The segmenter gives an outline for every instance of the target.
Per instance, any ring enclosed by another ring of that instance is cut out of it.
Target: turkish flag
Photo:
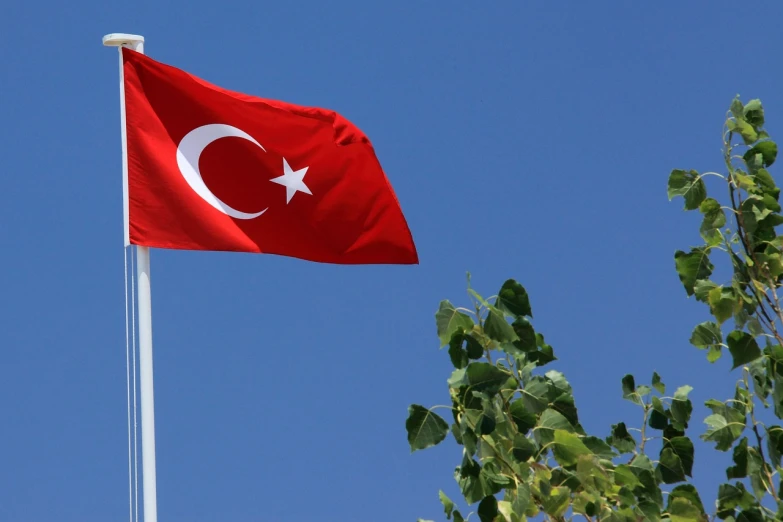
[[[397,199],[377,159],[370,141],[357,127],[332,110],[299,106],[225,90],[176,68],[159,63],[142,54],[123,47],[123,64],[128,172],[129,239],[132,244],[161,248],[266,253],[334,264],[417,264],[418,258],[413,239]]]

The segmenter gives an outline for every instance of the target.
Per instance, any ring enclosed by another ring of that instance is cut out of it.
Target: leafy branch
[[[768,169],[777,157],[777,146],[763,128],[765,116],[760,100],[732,101],[723,129],[723,162],[726,173],[674,169],[670,174],[667,189],[669,198],[683,197],[685,211],[698,210],[702,217],[699,232],[702,244],[674,253],[675,268],[687,295],[706,305],[712,318],[695,326],[689,341],[715,364],[728,349],[732,370],[741,369],[732,399],[705,401],[711,412],[704,420],[707,428],[700,437],[720,452],[730,452],[733,464],[726,469],[727,482],[719,486],[714,509],[707,511],[695,486],[690,483],[694,462],[694,444],[687,434],[693,409],[689,386],[681,386],[669,397],[660,375],[654,371],[649,385],[637,385],[632,374],[622,377],[622,397],[641,407],[641,426],[629,428],[623,421],[612,425],[606,438],[588,434],[580,423],[572,388],[562,373],[546,368],[557,360],[553,349],[533,326],[530,299],[523,285],[510,278],[495,296],[485,299],[468,285],[469,307],[463,309],[443,300],[435,314],[437,334],[454,367],[447,381],[453,423],[421,405],[410,405],[406,428],[412,453],[442,443],[451,434],[463,456],[453,475],[467,506],[474,506],[480,522],[519,522],[534,516],[552,522],[565,522],[577,517],[592,522],[705,522],[716,518],[730,522],[759,522],[783,519],[780,479],[783,450],[783,428],[764,419],[783,418],[783,342],[778,323],[783,324],[783,314],[778,291],[783,281],[783,238],[775,230],[782,223],[780,191]],[[447,520],[466,521],[456,503],[442,491],[439,495]],[[731,277],[721,285],[711,279],[719,259],[730,269]],[[708,196],[706,178],[726,189],[724,202]],[[647,456],[655,439],[656,461]],[[734,217],[730,226],[726,211]]]
[[[622,380],[623,397],[642,407],[641,441],[637,443],[624,423],[613,425],[609,436],[603,438],[588,435],[580,424],[571,386],[561,372],[542,369],[556,360],[553,349],[532,325],[532,310],[526,289],[514,280],[507,280],[494,298],[486,299],[468,287],[475,313],[442,301],[435,316],[438,335],[455,369],[447,381],[452,402],[453,424],[421,405],[411,405],[406,426],[412,452],[444,442],[450,432],[462,451],[462,461],[455,471],[455,478],[467,505],[478,504],[477,515],[482,522],[498,520],[513,522],[540,515],[548,520],[563,522],[577,515],[593,522],[612,516],[631,520],[654,517],[657,521],[672,511],[691,510],[703,515],[703,506],[697,496],[685,495],[685,483],[670,490],[667,505],[660,485],[685,482],[693,466],[693,444],[684,434],[693,406],[687,397],[690,387],[681,387],[672,399],[664,396],[665,386],[656,372],[650,386],[636,386],[633,376],[627,375]],[[647,428],[661,430],[665,439],[657,464],[644,454]],[[447,518],[459,522],[465,518],[443,491],[439,492]]]

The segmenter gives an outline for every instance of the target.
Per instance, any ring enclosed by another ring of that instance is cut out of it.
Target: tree
[[[588,434],[581,425],[572,390],[563,373],[546,368],[556,360],[553,349],[533,326],[530,299],[523,285],[510,278],[494,297],[484,298],[467,285],[471,308],[461,308],[442,300],[435,316],[441,347],[447,346],[454,371],[447,380],[450,400],[451,424],[431,408],[411,404],[406,426],[411,452],[439,444],[450,434],[462,450],[462,459],[454,474],[470,513],[439,492],[447,520],[461,522],[474,515],[482,522],[517,522],[533,516],[559,522],[578,516],[591,521],[700,522],[717,518],[731,522],[751,522],[783,519],[780,482],[783,428],[773,423],[783,417],[783,312],[777,291],[783,283],[783,238],[775,230],[782,223],[780,193],[768,169],[776,159],[777,147],[764,130],[764,111],[760,100],[732,101],[723,129],[723,173],[673,169],[668,180],[668,198],[683,197],[686,211],[698,210],[703,217],[699,231],[703,244],[674,254],[675,268],[687,295],[707,306],[712,318],[696,326],[689,341],[713,364],[727,349],[732,359],[732,382],[737,381],[734,396],[724,401],[711,399],[705,403],[712,413],[703,420],[707,428],[699,435],[719,452],[731,452],[734,462],[726,471],[726,482],[719,487],[714,506],[705,506],[696,487],[690,482],[694,460],[691,420],[690,386],[681,386],[670,395],[659,374],[653,372],[649,384],[639,385],[631,374],[621,379],[622,396],[640,407],[642,423],[635,431],[622,422],[612,425],[605,437]],[[724,263],[733,275],[721,284],[711,280],[715,263]],[[726,191],[723,203],[707,195],[706,178],[715,178],[716,185]],[[660,444],[649,444],[655,431]]]

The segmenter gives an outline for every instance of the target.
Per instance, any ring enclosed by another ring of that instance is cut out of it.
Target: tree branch
[[[734,213],[738,236],[745,252],[748,258],[752,259],[754,264],[753,268],[747,267],[749,272],[752,270],[757,273],[759,265],[754,252],[747,237],[744,232],[744,221],[741,209],[742,201],[741,194],[736,194],[739,201],[739,205],[735,197],[735,189],[733,180],[735,172],[731,162],[731,156],[732,148],[730,144],[733,132],[729,132],[728,137],[724,143],[725,148],[724,159],[726,166],[729,171],[729,175],[727,179],[728,184],[732,209]],[[776,327],[775,322],[768,313],[757,288],[749,280],[749,285],[763,317],[767,320],[768,326],[778,340],[783,342],[778,333]],[[783,323],[783,315],[780,310],[772,301],[765,292],[763,296],[777,314]]]
[[[748,404],[748,409],[752,424],[752,431],[754,432],[758,446],[757,445],[763,468],[768,482],[769,492],[777,503],[778,501],[778,494],[775,488],[773,478],[770,472],[770,467],[766,459],[763,449],[762,437],[761,436],[758,429],[758,425],[754,413],[754,395],[750,389],[748,379],[748,371],[745,369],[743,381],[746,389],[750,396],[750,400]]]
[[[641,435],[640,433],[641,440],[639,449],[640,453],[644,454],[645,445],[647,440],[646,437],[646,430],[649,413],[651,406],[650,404],[644,404],[644,410],[643,423],[641,427]]]

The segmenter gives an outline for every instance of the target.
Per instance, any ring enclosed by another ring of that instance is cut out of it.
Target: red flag
[[[413,239],[396,197],[378,161],[368,138],[355,126],[334,111],[299,106],[225,90],[178,69],[160,63],[124,47],[123,60],[128,163],[129,235],[132,244],[161,248],[268,253],[321,262],[341,264],[415,264],[419,262]]]

